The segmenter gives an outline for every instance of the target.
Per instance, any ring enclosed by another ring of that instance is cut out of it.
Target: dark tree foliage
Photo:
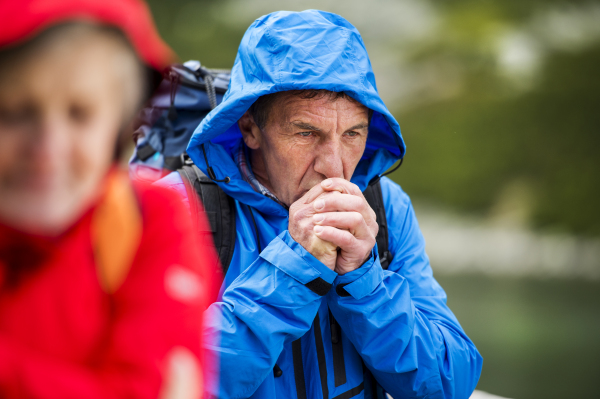
[[[600,67],[600,46],[588,51],[574,54],[564,53],[554,56],[546,62],[541,81],[535,90],[518,96],[491,95],[475,90],[446,102],[439,102],[401,113],[399,117],[409,150],[405,164],[393,177],[412,195],[432,200],[469,212],[486,213],[494,203],[504,186],[517,178],[528,182],[533,196],[531,220],[534,226],[572,231],[576,233],[596,235],[600,234],[600,208],[597,203],[600,196],[600,136],[597,131],[600,124],[600,78],[596,72]],[[471,84],[479,84],[478,79],[474,78]]]
[[[392,177],[417,201],[424,200],[463,212],[484,215],[490,214],[507,188],[517,182],[526,193],[527,223],[534,227],[587,235],[600,235],[600,209],[597,205],[600,194],[599,120],[600,90],[600,43],[578,50],[549,52],[536,74],[536,83],[528,90],[516,91],[498,74],[491,44],[484,38],[494,33],[497,26],[524,27],[540,12],[550,8],[567,10],[592,4],[588,1],[558,0],[452,0],[431,2],[442,17],[444,34],[436,39],[403,50],[412,66],[434,65],[443,82],[447,72],[444,65],[458,66],[462,76],[462,89],[452,96],[425,101],[415,98],[409,107],[399,108],[395,112],[408,146],[406,162]],[[162,35],[183,60],[198,59],[208,66],[228,68],[233,64],[239,42],[245,30],[258,15],[222,15],[235,9],[221,6],[227,2],[213,0],[195,1],[174,0],[169,2],[150,0],[149,3]],[[388,52],[401,51],[391,46]],[[273,10],[278,8],[274,0]]]

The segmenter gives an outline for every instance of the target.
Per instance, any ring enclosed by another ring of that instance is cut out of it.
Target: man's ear
[[[238,125],[244,141],[247,146],[252,149],[256,150],[260,148],[261,134],[262,133],[259,128],[255,123],[253,118],[249,111],[246,111],[242,117],[238,121]]]

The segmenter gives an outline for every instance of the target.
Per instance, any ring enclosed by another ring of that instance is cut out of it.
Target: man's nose
[[[315,165],[314,167],[315,171],[321,174],[327,178],[342,177],[343,179],[343,171],[342,152],[341,143],[337,140],[331,139],[318,144],[316,151]]]

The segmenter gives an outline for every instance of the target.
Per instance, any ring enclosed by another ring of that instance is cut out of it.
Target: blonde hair
[[[0,50],[0,83],[7,71],[17,67],[21,64],[35,59],[39,52],[62,48],[76,44],[90,42],[98,38],[114,48],[113,56],[105,61],[110,64],[121,81],[123,100],[123,127],[128,123],[148,94],[148,74],[146,69],[128,40],[122,32],[116,28],[87,22],[70,22],[50,27],[23,43],[18,43],[14,46]]]

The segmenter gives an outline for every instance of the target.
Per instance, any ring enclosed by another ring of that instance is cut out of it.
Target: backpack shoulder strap
[[[211,233],[215,247],[220,260],[223,273],[226,274],[232,257],[235,245],[236,228],[235,219],[235,207],[233,199],[226,194],[218,185],[207,176],[195,165],[186,158],[186,163],[178,171],[182,178],[186,187],[192,215],[197,218],[204,216],[208,219],[210,231],[199,231],[200,234]],[[199,198],[204,208],[203,212],[199,202],[194,200]]]
[[[387,269],[393,258],[392,254],[389,251],[389,239],[387,222],[380,182],[378,178],[377,181],[369,184],[363,193],[364,196],[367,201],[376,214],[376,219],[379,226],[379,230],[377,234],[376,239],[381,266],[385,270]]]

